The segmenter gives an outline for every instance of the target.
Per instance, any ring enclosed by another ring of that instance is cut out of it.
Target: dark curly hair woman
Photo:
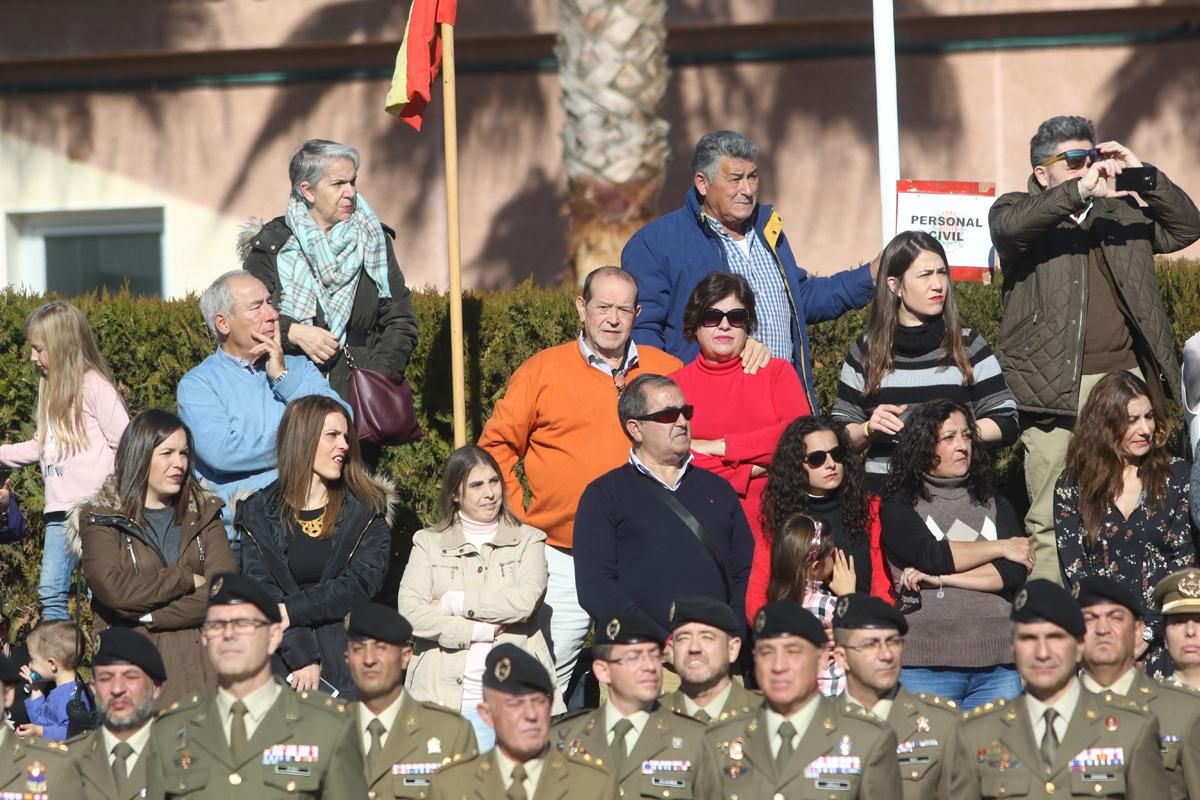
[[[817,517],[828,523],[836,547],[847,557],[855,575],[856,592],[868,592],[889,602],[894,600],[891,578],[884,563],[880,546],[879,498],[867,493],[861,457],[852,450],[844,424],[828,416],[804,416],[792,422],[784,432],[773,456],[762,501],[761,522],[765,537],[771,542],[786,519],[795,512]],[[756,611],[766,599],[754,598]],[[752,598],[748,595],[746,609],[750,612]]]
[[[1024,583],[1034,563],[1034,548],[1011,504],[993,488],[988,457],[979,445],[979,430],[970,408],[954,401],[937,400],[923,404],[911,413],[897,443],[880,513],[885,554],[899,580],[902,610],[909,614],[910,631],[907,636],[901,680],[908,690],[931,692],[969,709],[1000,697],[1013,697],[1021,691],[1020,679],[1012,663],[1009,616],[1012,594]]]

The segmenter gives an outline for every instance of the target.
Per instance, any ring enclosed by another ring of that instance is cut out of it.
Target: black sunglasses
[[[827,456],[832,458],[835,463],[840,464],[844,462],[846,451],[844,447],[840,445],[828,450],[815,450],[808,453],[805,458],[805,463],[811,468],[816,469],[826,464]]]
[[[1048,166],[1059,161],[1065,161],[1068,168],[1074,170],[1092,164],[1101,159],[1102,155],[1097,148],[1085,149],[1073,149],[1061,152],[1042,161],[1038,166]]]
[[[706,309],[701,313],[700,320],[701,325],[705,327],[716,327],[720,325],[723,319],[727,319],[730,325],[737,328],[747,328],[749,317],[748,311],[744,308],[737,308],[726,311],[711,307]]]
[[[694,414],[694,406],[690,404],[686,404],[680,407],[671,406],[652,413],[633,418],[639,421],[649,421],[667,424],[674,424],[681,414],[687,420],[691,420]]]

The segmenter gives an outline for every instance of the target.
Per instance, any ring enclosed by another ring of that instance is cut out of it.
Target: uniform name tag
[[[804,774],[805,778],[814,779],[823,774],[838,774],[857,775],[861,774],[861,759],[857,756],[821,756],[810,763],[805,769]]]
[[[654,772],[683,772],[690,771],[691,767],[691,762],[687,760],[647,760],[642,762],[641,771],[644,774],[650,774]]]
[[[404,776],[402,779],[402,785],[406,786],[421,787],[428,787],[431,785],[431,781],[429,777],[413,776]]]
[[[279,774],[302,777],[309,777],[312,773],[311,767],[301,764],[287,762],[274,764],[274,772]]]
[[[318,761],[319,755],[319,745],[310,745],[282,744],[266,748],[263,753],[262,764],[270,766],[283,762],[314,763]]]
[[[652,786],[680,789],[685,788],[687,784],[684,780],[659,777],[656,776],[651,779]]]
[[[1070,762],[1069,769],[1073,772],[1083,772],[1090,767],[1120,766],[1124,764],[1122,747],[1104,747],[1102,748],[1089,748],[1079,752]]]
[[[1084,781],[1090,782],[1093,781],[1111,781],[1116,780],[1117,776],[1115,774],[1109,773],[1084,772],[1082,776]]]
[[[392,775],[409,776],[433,775],[442,766],[441,762],[426,762],[424,763],[395,763],[392,768]]]
[[[847,791],[851,790],[851,783],[848,781],[844,781],[821,779],[816,780],[816,788],[820,790]]]

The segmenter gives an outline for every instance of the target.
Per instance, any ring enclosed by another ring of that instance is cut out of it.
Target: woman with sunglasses
[[[853,343],[842,366],[833,416],[845,420],[853,448],[866,451],[867,482],[877,492],[882,486],[905,419],[919,403],[937,399],[951,400],[969,406],[977,419],[981,443],[1010,445],[1019,435],[1016,403],[1004,380],[998,360],[979,331],[964,328],[956,306],[945,251],[937,239],[922,231],[905,231],[894,238],[883,251],[880,273],[865,332]]]
[[[696,341],[701,351],[695,360],[672,375],[695,410],[691,426],[695,464],[724,477],[734,487],[752,531],[755,545],[746,601],[746,613],[749,620],[765,602],[770,570],[770,549],[759,522],[761,499],[773,453],[784,430],[796,418],[810,413],[809,403],[793,366],[783,359],[772,359],[753,375],[744,372],[741,357],[748,339],[757,327],[755,296],[746,278],[727,272],[714,272],[705,277],[692,291],[684,312],[684,336],[690,341]]]
[[[778,443],[763,493],[760,524],[772,549],[786,519],[796,514],[804,514],[821,519],[829,529],[836,556],[832,562],[835,574],[845,573],[853,579],[854,591],[868,593],[892,603],[895,598],[891,578],[884,564],[880,542],[879,498],[869,493],[866,487],[861,457],[852,450],[844,424],[826,415],[801,417],[788,426]],[[773,570],[770,579],[774,583],[777,577]]]
[[[901,610],[910,616],[901,681],[912,692],[926,691],[953,701],[967,710],[1001,697],[1010,699],[1021,691],[1020,679],[1012,661],[1009,615],[1011,600],[1034,566],[1034,550],[1012,505],[993,486],[988,455],[976,445],[979,431],[969,406],[946,399],[923,403],[911,413],[896,446],[880,513],[884,551],[901,590]]]

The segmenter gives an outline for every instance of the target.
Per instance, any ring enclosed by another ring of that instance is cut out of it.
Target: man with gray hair
[[[238,543],[232,534],[232,498],[240,492],[244,496],[271,483],[277,476],[275,435],[287,404],[304,396],[319,394],[340,400],[327,381],[306,357],[283,355],[278,313],[272,305],[267,288],[249,272],[235,269],[220,276],[202,293],[200,305],[204,321],[219,343],[215,352],[183,376],[177,388],[178,413],[194,435],[197,471],[226,503],[222,514],[237,555]]]
[[[1177,251],[1200,239],[1200,213],[1193,201],[1160,170],[1143,163],[1130,149],[1115,141],[1097,143],[1093,122],[1080,116],[1057,116],[1042,122],[1030,143],[1031,174],[1025,192],[1009,192],[998,199],[989,213],[991,236],[1001,263],[1003,314],[996,349],[1006,381],[1020,408],[1026,484],[1031,504],[1024,523],[1036,546],[1036,565],[1030,577],[1062,582],[1052,515],[1055,484],[1063,468],[1074,421],[1095,384],[1109,371],[1129,370],[1146,379],[1156,416],[1163,420],[1165,395],[1180,399],[1179,368],[1171,325],[1164,311],[1155,272],[1154,255]],[[1133,167],[1146,174],[1138,194],[1144,205],[1117,187],[1117,176]]]
[[[705,134],[697,144],[692,161],[693,184],[686,195],[683,207],[647,224],[632,237],[622,252],[621,265],[637,278],[642,311],[634,330],[634,341],[663,349],[687,363],[698,355],[698,345],[685,337],[683,318],[686,302],[697,283],[716,268],[746,277],[755,294],[761,338],[774,357],[791,361],[800,377],[814,414],[818,408],[807,337],[807,323],[835,319],[848,310],[864,307],[871,298],[879,260],[828,277],[811,277],[798,265],[783,230],[782,217],[769,205],[759,204],[758,148],[748,137],[734,131],[724,130]]]

